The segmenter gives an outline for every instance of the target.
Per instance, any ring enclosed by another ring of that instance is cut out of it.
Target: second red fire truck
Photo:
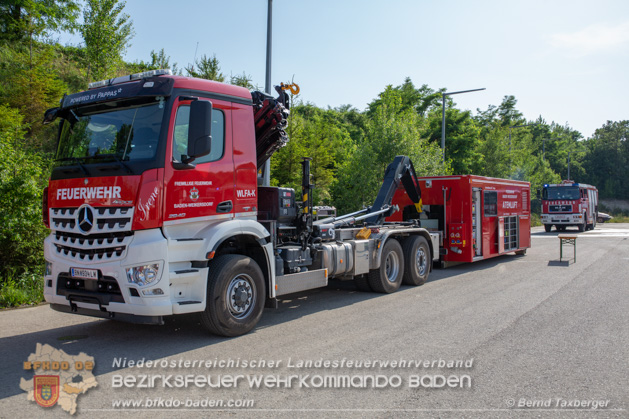
[[[566,180],[559,184],[548,184],[544,185],[541,196],[542,204],[541,220],[544,226],[546,232],[550,232],[553,226],[559,231],[563,231],[570,226],[576,226],[580,232],[595,228],[598,215],[598,192],[597,188],[591,185]]]

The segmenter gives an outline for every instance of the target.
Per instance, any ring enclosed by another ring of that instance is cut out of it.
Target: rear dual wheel
[[[431,256],[430,249],[427,240],[421,236],[411,236],[405,240],[403,245],[404,265],[404,271],[403,282],[405,285],[418,286],[424,284],[428,276],[430,270]]]
[[[404,275],[404,259],[402,245],[395,239],[390,239],[385,242],[381,255],[381,260],[380,267],[369,271],[368,276],[368,282],[372,290],[381,293],[392,293],[398,290],[401,285]]]

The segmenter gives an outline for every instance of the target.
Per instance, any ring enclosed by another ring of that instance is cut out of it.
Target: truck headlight
[[[132,267],[126,269],[127,278],[129,283],[136,284],[140,286],[148,285],[154,282],[158,279],[159,268],[159,264],[151,264],[145,265]]]

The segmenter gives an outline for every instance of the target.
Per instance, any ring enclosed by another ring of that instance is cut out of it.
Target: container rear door
[[[482,209],[481,196],[481,188],[473,188],[472,197],[472,242],[474,249],[474,257],[482,256],[483,253],[482,248],[482,234],[483,230],[482,225],[482,218],[481,213]]]
[[[498,240],[499,254],[501,254],[505,252],[505,222],[504,217],[499,217],[498,222]]]

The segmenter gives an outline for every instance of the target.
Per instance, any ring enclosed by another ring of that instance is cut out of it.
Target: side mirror
[[[196,100],[190,104],[190,117],[188,133],[188,157],[184,163],[189,163],[195,159],[209,154],[211,150],[211,135],[212,113],[212,103],[208,101]]]
[[[54,108],[53,108],[46,110],[43,121],[43,124],[48,124],[52,122],[57,118],[59,109],[58,107]]]

